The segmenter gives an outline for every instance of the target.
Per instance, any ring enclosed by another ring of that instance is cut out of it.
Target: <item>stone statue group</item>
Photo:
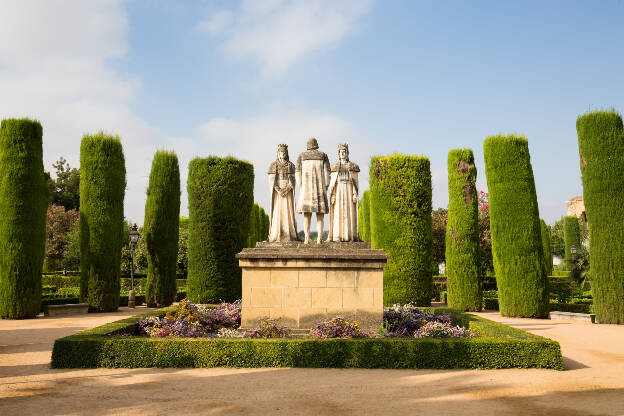
[[[277,151],[277,159],[271,163],[268,173],[271,192],[269,242],[278,242],[299,241],[295,215],[295,189],[297,185],[300,189],[296,207],[297,213],[304,213],[304,224],[305,244],[309,244],[310,225],[312,214],[316,212],[318,238],[316,242],[321,244],[325,214],[329,213],[330,219],[328,241],[344,242],[358,241],[357,220],[358,190],[358,165],[349,161],[348,144],[339,144],[338,149],[339,161],[330,166],[327,154],[318,150],[318,142],[314,137],[307,140],[307,150],[299,155],[296,166],[289,160],[288,145],[279,144]]]

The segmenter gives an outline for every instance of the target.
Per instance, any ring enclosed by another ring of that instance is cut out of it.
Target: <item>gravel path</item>
[[[122,308],[116,313],[83,315],[63,318],[42,318],[19,321],[0,320],[0,415],[183,415],[259,414],[306,415],[330,414],[335,415],[403,414],[408,415],[584,415],[624,415],[624,326],[583,324],[564,321],[502,318],[498,313],[479,313],[484,317],[554,339],[561,343],[567,371],[539,370],[375,370],[353,369],[112,369],[51,370],[49,364],[53,342],[56,338],[148,310]]]

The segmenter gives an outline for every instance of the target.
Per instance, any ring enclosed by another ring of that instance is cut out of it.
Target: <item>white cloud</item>
[[[62,155],[75,167],[79,166],[80,141],[84,134],[101,130],[121,136],[126,159],[127,183],[125,202],[125,217],[142,224],[144,212],[145,194],[153,153],[160,148],[174,149],[179,156],[183,194],[181,212],[187,214],[186,178],[189,161],[195,156],[232,155],[253,162],[256,171],[255,190],[256,200],[267,209],[269,195],[266,182],[266,169],[275,156],[277,143],[289,143],[291,159],[296,160],[298,153],[304,150],[307,136],[315,136],[332,161],[336,159],[336,149],[339,142],[352,141],[351,159],[362,166],[362,188],[367,189],[368,163],[371,154],[384,152],[383,145],[366,141],[352,124],[334,115],[306,109],[294,110],[277,104],[251,118],[214,118],[201,125],[191,137],[170,137],[132,112],[132,103],[140,87],[140,79],[120,75],[111,64],[112,59],[124,58],[127,50],[128,20],[119,1],[101,2],[65,1],[33,1],[5,2],[0,17],[0,38],[11,41],[0,43],[0,118],[29,117],[40,120],[44,130],[44,162],[47,170]],[[253,13],[272,13],[270,8]],[[280,1],[272,7],[284,7]]]
[[[246,0],[236,12],[210,11],[208,18],[198,23],[198,29],[215,36],[220,35],[223,39],[222,49],[228,54],[237,58],[250,59],[258,63],[264,75],[281,75],[292,65],[308,54],[333,47],[345,37],[356,30],[358,21],[371,7],[371,1],[367,0],[338,1],[330,0],[275,0],[264,2]]]
[[[299,153],[306,150],[306,142],[309,137],[316,137],[319,142],[320,150],[327,153],[331,163],[337,160],[337,147],[339,143],[350,142],[350,159],[361,166],[360,180],[362,189],[368,189],[368,165],[371,155],[383,153],[383,144],[370,142],[358,132],[351,123],[330,114],[302,110],[300,111],[278,111],[258,117],[240,120],[216,118],[209,121],[198,128],[199,140],[193,145],[199,148],[210,149],[211,154],[223,156],[232,155],[249,161],[254,164],[255,177],[254,198],[263,208],[268,209],[270,192],[268,188],[268,179],[267,172],[269,165],[276,157],[277,145],[281,143],[289,144],[289,158],[295,163]],[[186,150],[186,154],[192,153]]]
[[[94,133],[100,130],[120,135],[124,146],[127,172],[126,217],[142,221],[146,184],[153,152],[164,139],[162,134],[133,113],[130,106],[139,84],[138,79],[121,77],[110,65],[110,59],[123,57],[127,49],[127,18],[119,1],[98,2],[72,1],[22,1],[18,2],[3,1],[0,17],[0,85],[0,118],[17,117],[31,117],[41,121],[44,132],[44,161],[48,170],[59,156],[64,156],[74,168],[79,166],[80,141],[84,133]]]

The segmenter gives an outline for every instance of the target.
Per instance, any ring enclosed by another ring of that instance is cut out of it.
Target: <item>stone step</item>
[[[86,303],[81,303],[77,304],[72,304],[50,305],[44,305],[43,310],[45,316],[75,315],[76,314],[84,314],[88,313],[89,305]]]
[[[591,323],[595,323],[595,314],[576,313],[570,312],[552,311],[548,314],[550,319],[554,319],[571,320],[587,322]]]

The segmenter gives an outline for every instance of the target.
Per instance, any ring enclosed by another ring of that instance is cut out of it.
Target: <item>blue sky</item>
[[[352,159],[363,167],[362,179],[366,188],[369,156],[395,152],[430,156],[434,183],[434,207],[447,207],[446,154],[452,148],[472,147],[477,161],[479,189],[486,189],[482,147],[485,136],[500,133],[522,133],[528,137],[541,215],[550,224],[565,213],[565,200],[582,193],[575,126],[576,117],[590,109],[611,108],[624,112],[624,1],[327,1],[133,1],[101,1],[2,2],[0,37],[11,40],[0,47],[0,116],[31,116],[43,121],[45,161],[48,167],[61,155],[78,167],[81,134],[102,129],[122,136],[128,167],[126,217],[142,224],[146,186],[152,155],[160,147],[178,152],[185,184],[188,160],[198,156],[231,154],[254,162],[256,200],[266,208],[268,201],[266,170],[278,143],[289,143],[292,160],[304,149],[306,137],[316,136],[323,150],[335,161],[336,143],[348,141]],[[185,192],[181,212],[187,212]]]

